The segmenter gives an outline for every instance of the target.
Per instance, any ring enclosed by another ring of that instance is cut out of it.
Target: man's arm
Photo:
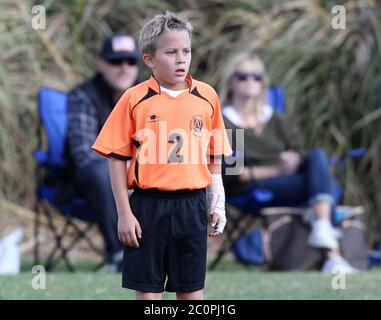
[[[110,178],[117,209],[118,217],[118,236],[121,242],[126,245],[135,248],[139,247],[138,239],[142,238],[142,231],[139,223],[133,213],[131,209],[128,196],[127,178],[127,161],[110,158],[109,163]]]
[[[68,96],[68,144],[72,158],[77,168],[82,168],[88,164],[93,160],[100,160],[99,155],[91,151],[91,147],[97,137],[99,128],[99,121],[97,118],[97,112],[95,106],[85,93],[80,90],[75,90]]]

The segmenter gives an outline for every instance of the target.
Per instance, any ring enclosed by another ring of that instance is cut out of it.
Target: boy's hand
[[[218,236],[223,233],[227,220],[226,221],[225,202],[225,194],[221,174],[212,174],[212,184],[207,188],[207,192],[208,210],[211,217],[211,224],[213,231],[209,233],[209,237],[214,237]]]
[[[221,235],[221,232],[219,231],[217,231],[217,229],[219,221],[219,215],[217,213],[213,213],[212,215],[211,213],[211,225],[213,229],[214,230],[209,233],[209,237],[216,237]]]
[[[142,231],[139,223],[134,215],[131,213],[124,215],[120,215],[118,219],[118,237],[121,242],[125,245],[130,247],[137,248],[139,247],[138,239],[141,239],[142,235]]]

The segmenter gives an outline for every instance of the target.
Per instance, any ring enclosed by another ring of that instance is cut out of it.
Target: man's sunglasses
[[[109,64],[113,65],[114,66],[119,66],[125,63],[126,63],[131,66],[133,66],[137,65],[138,61],[137,58],[123,58],[119,59],[115,59],[107,60]]]
[[[252,72],[236,72],[235,75],[236,79],[240,81],[247,81],[249,77],[250,77],[257,81],[262,81],[263,79],[263,74]]]

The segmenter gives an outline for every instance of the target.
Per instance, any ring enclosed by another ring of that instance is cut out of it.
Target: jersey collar
[[[152,75],[147,81],[147,85],[153,90],[158,93],[161,94],[161,92],[160,85],[154,76]],[[189,86],[188,92],[191,93],[194,88],[194,82],[191,76],[188,73],[185,80],[188,82]]]

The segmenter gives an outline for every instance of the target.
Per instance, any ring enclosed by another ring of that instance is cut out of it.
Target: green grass
[[[331,283],[334,276],[321,274],[317,272],[290,272],[286,273],[264,272],[257,268],[247,269],[233,262],[222,263],[217,271],[208,271],[204,298],[212,300],[237,299],[350,299],[381,299],[381,270],[374,270],[354,275],[348,275],[345,282],[346,289],[333,290]],[[113,299],[133,299],[134,295],[132,291],[121,288],[121,274],[96,273],[82,270],[89,264],[83,263],[78,265],[82,271],[74,273],[69,273],[63,270],[48,273],[46,279],[46,290],[34,290],[31,284],[33,277],[37,275],[29,272],[30,268],[24,264],[22,274],[11,276],[0,276],[0,299]],[[171,293],[164,293],[164,299],[174,299],[175,295]]]

